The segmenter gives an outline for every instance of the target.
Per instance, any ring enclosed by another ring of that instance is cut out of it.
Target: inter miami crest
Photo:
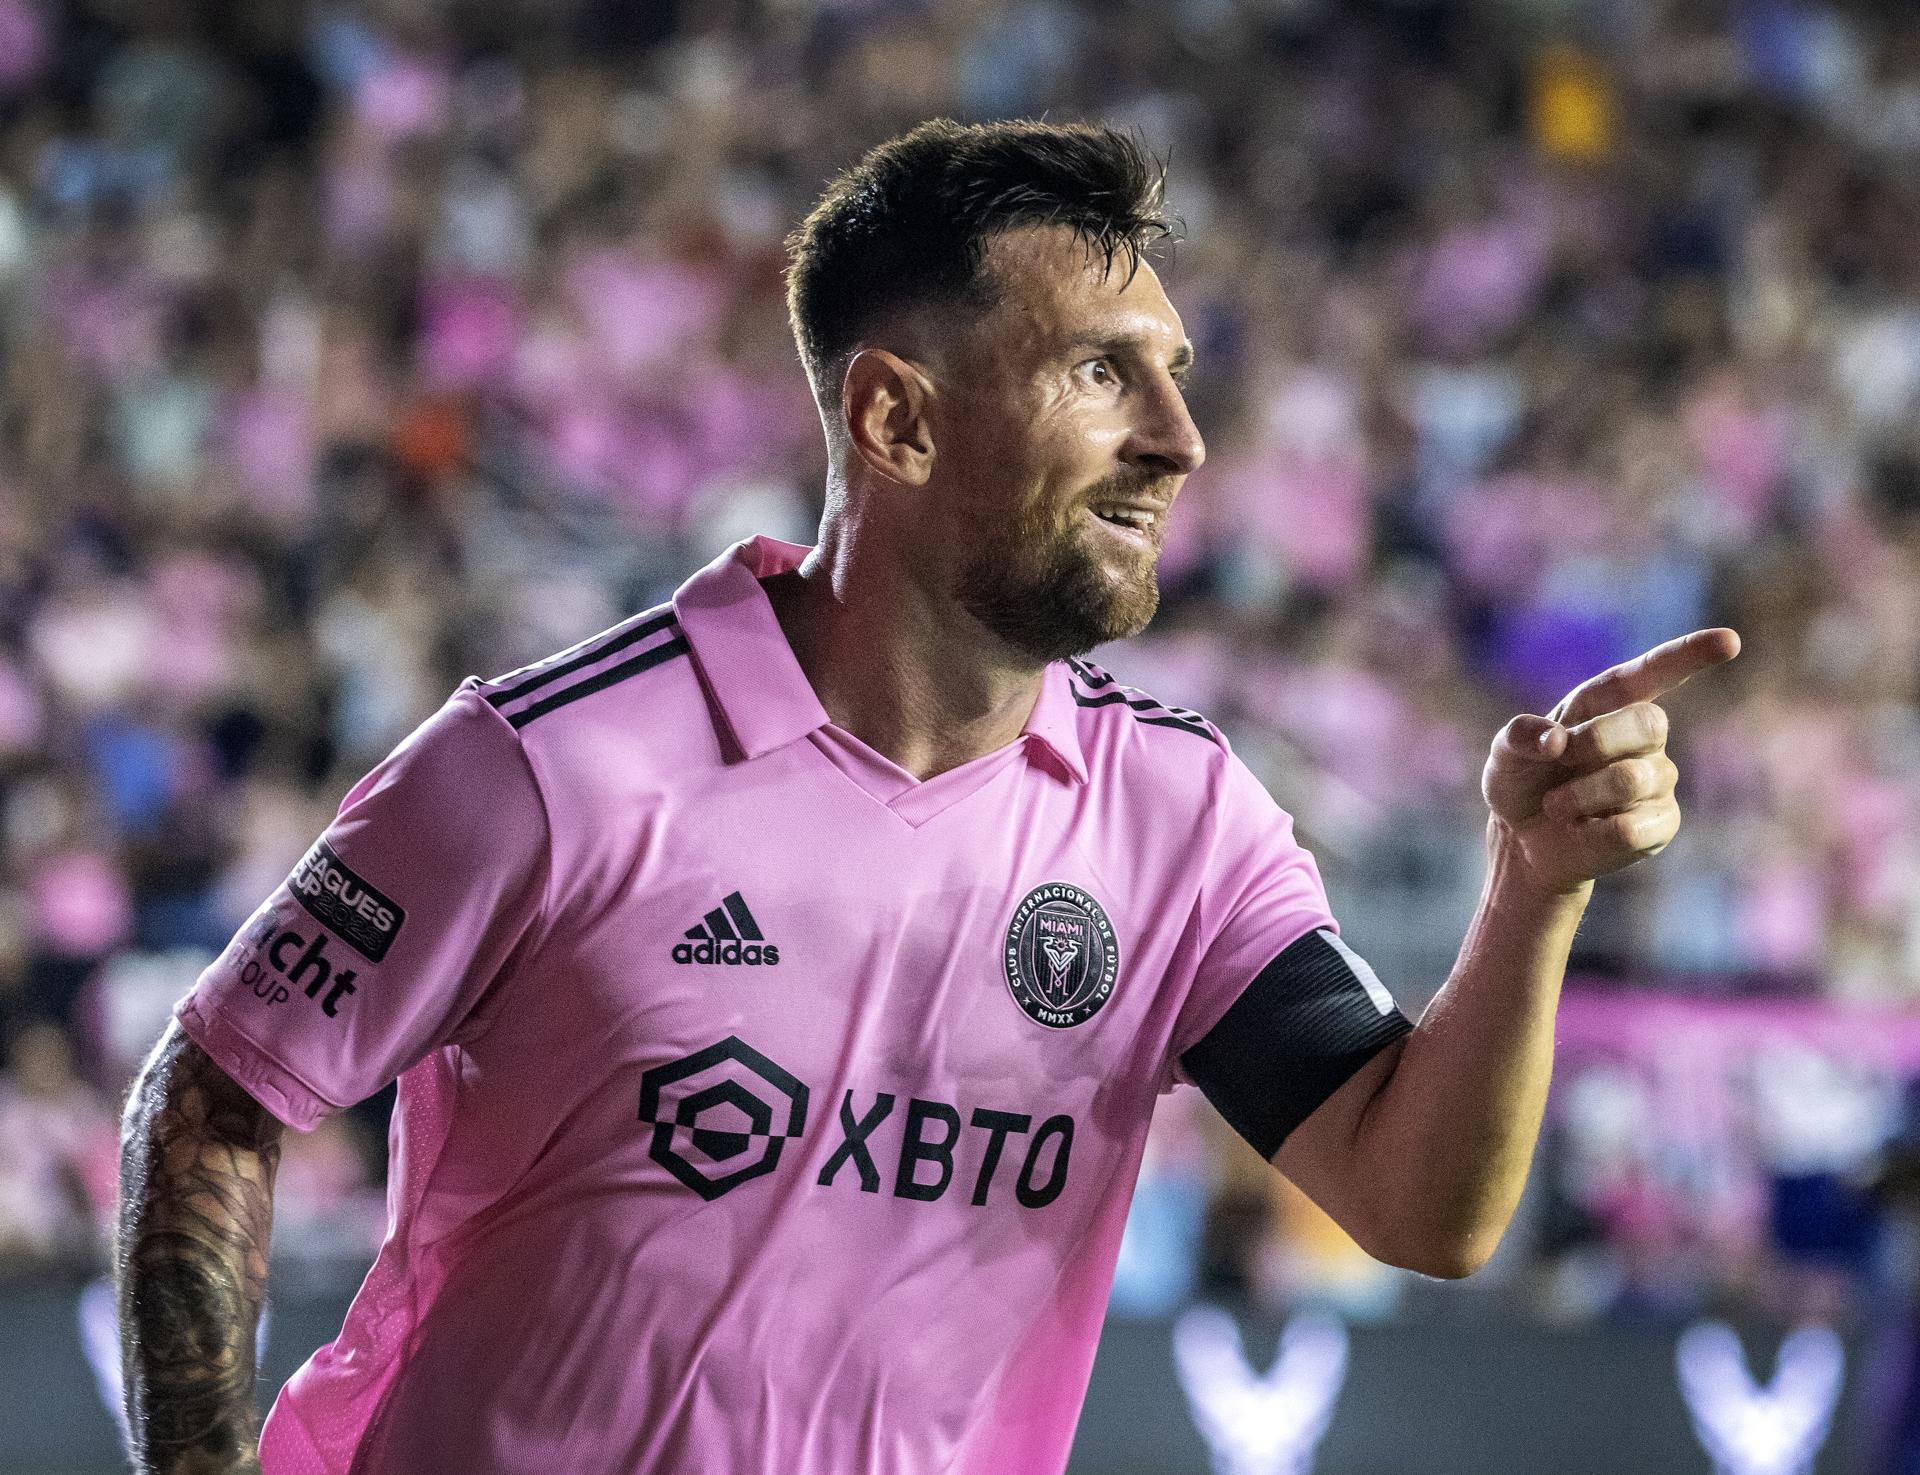
[[[1090,894],[1068,883],[1056,882],[1033,888],[1016,908],[1006,936],[1004,956],[1006,977],[1014,999],[1032,1020],[1051,1028],[1062,1029],[1082,1024],[1100,1010],[1112,995],[1118,968],[1118,947],[1110,920],[1102,906]]]

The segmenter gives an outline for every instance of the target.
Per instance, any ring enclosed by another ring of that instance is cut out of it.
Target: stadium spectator
[[[501,672],[654,601],[735,535],[809,528],[821,475],[816,426],[782,318],[779,233],[831,173],[876,139],[931,113],[1103,115],[1177,157],[1175,204],[1195,228],[1166,275],[1201,351],[1192,400],[1214,455],[1183,497],[1161,624],[1111,665],[1216,717],[1302,824],[1347,926],[1394,985],[1437,975],[1477,878],[1473,734],[1590,670],[1700,622],[1739,625],[1748,657],[1676,711],[1690,815],[1684,855],[1615,887],[1591,917],[1578,964],[1702,992],[1910,1001],[1920,978],[1920,439],[1920,210],[1905,180],[1920,131],[1920,54],[1898,9],[1855,0],[1737,3],[1045,3],[923,7],[857,0],[722,5],[261,3],[0,0],[0,1059],[49,1057],[51,1019],[105,1092],[119,1087],[84,999],[103,969],[221,943],[357,777],[469,672]]]

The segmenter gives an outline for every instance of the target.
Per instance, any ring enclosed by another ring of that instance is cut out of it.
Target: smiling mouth
[[[1165,514],[1163,510],[1140,506],[1107,504],[1093,506],[1087,509],[1094,519],[1104,524],[1126,542],[1145,549],[1155,548],[1160,538]]]

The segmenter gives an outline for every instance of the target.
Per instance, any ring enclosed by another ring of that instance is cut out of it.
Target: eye
[[[1087,361],[1080,366],[1080,372],[1094,385],[1104,387],[1116,385],[1120,382],[1115,366],[1110,358],[1103,357]]]

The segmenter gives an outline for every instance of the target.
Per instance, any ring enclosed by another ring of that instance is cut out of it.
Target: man
[[[1090,127],[929,124],[881,148],[836,182],[792,240],[791,316],[828,435],[832,480],[815,549],[750,540],[691,578],[668,606],[495,682],[472,682],[347,796],[336,822],[183,1002],[128,1104],[121,1277],[131,1419],[147,1470],[251,1469],[251,1328],[263,1290],[276,1138],[399,1078],[388,1238],[340,1333],[283,1390],[260,1438],[269,1472],[1056,1472],[1065,1464],[1154,1099],[1184,1076],[1376,1256],[1435,1276],[1464,1276],[1488,1257],[1519,1196],[1547,1087],[1557,986],[1593,877],[1663,848],[1679,823],[1657,695],[1738,648],[1730,631],[1699,632],[1585,684],[1549,717],[1516,717],[1488,760],[1490,880],[1456,970],[1416,1028],[1335,932],[1315,869],[1281,813],[1205,719],[1122,686],[1077,656],[1147,625],[1168,510],[1204,451],[1179,387],[1193,354],[1143,249],[1164,232],[1158,173],[1127,139]]]

